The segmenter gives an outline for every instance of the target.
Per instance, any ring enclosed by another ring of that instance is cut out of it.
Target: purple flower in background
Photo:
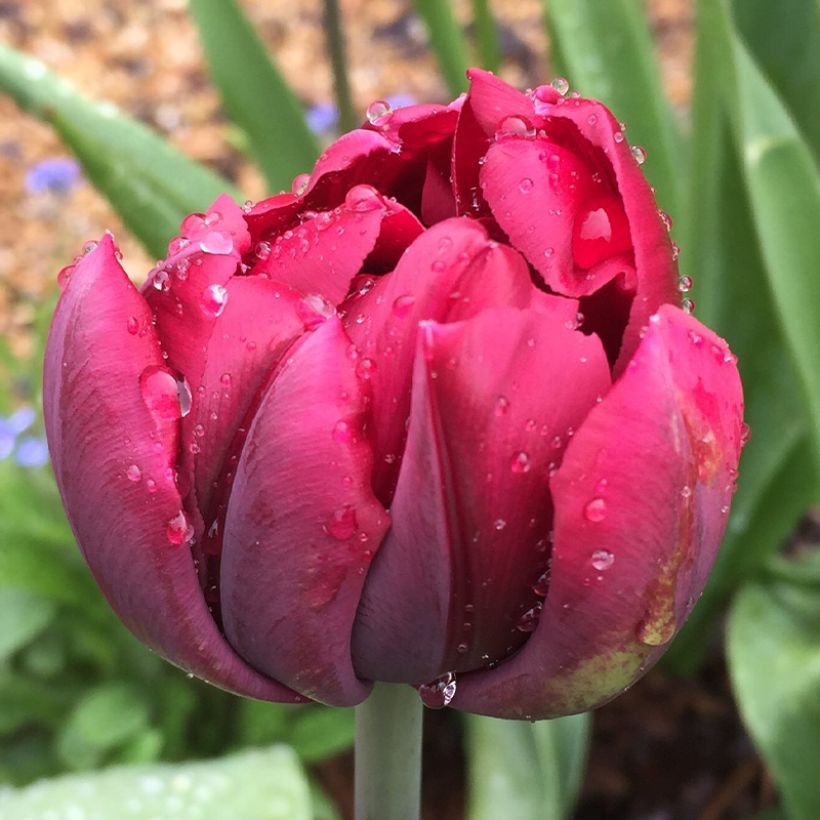
[[[71,190],[79,181],[81,177],[80,167],[76,160],[66,157],[55,157],[40,161],[30,168],[26,175],[26,188],[31,193],[37,194],[47,192],[57,194],[64,194]]]
[[[16,436],[24,432],[33,425],[36,419],[36,411],[30,406],[24,405],[11,414],[4,422],[12,432]]]
[[[335,105],[328,103],[319,103],[309,108],[306,113],[306,119],[308,126],[314,133],[321,134],[325,134],[331,132],[337,125],[339,118],[339,112]]]
[[[49,460],[48,450],[46,441],[42,438],[31,436],[27,436],[20,440],[15,453],[15,459],[18,465],[28,468],[32,468],[41,467],[47,464]]]
[[[401,93],[386,97],[384,101],[388,102],[392,109],[400,108],[416,104],[416,99],[412,96],[408,94],[401,94]]]
[[[13,451],[16,439],[16,434],[8,423],[6,419],[0,418],[0,460],[8,458]]]

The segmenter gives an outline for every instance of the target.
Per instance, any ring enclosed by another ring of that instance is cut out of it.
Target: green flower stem
[[[357,128],[358,122],[353,104],[348,75],[344,34],[338,0],[324,0],[324,24],[331,60],[334,79],[334,90],[340,118],[339,122],[342,133]]]
[[[408,685],[377,683],[369,698],[356,708],[355,773],[355,820],[417,820],[420,815],[421,777],[422,703],[417,693]]]

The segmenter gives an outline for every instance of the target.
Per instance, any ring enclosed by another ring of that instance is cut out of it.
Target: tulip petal
[[[161,405],[150,411],[141,387],[141,374],[162,369],[164,362],[148,305],[126,276],[116,258],[113,240],[106,234],[97,248],[79,262],[57,307],[48,342],[44,379],[44,405],[46,426],[55,475],[72,528],[91,569],[112,606],[135,635],[173,663],[228,690],[253,697],[292,702],[301,698],[285,687],[258,674],[236,656],[217,629],[202,596],[190,550],[186,547],[183,505],[172,476],[176,458],[178,421]]]
[[[656,661],[700,594],[724,529],[741,445],[742,397],[737,370],[724,342],[694,319],[668,304],[660,309],[624,374],[599,406],[594,408],[570,444],[553,483],[555,534],[549,591],[538,628],[521,650],[494,670],[462,676],[453,705],[464,710],[502,717],[546,718],[590,709],[613,697]]]
[[[369,573],[354,635],[354,664],[361,675],[382,680],[422,683],[446,672],[480,668],[505,656],[526,637],[516,624],[536,599],[531,589],[545,568],[552,514],[549,481],[570,436],[609,385],[609,369],[599,339],[566,328],[561,314],[500,308],[486,310],[468,320],[450,324],[422,323],[415,361],[409,435],[391,513],[394,523]]]
[[[360,271],[371,253],[375,251],[376,268],[395,263],[408,243],[424,229],[410,211],[385,197],[370,185],[358,185],[348,191],[342,206],[332,211],[324,211],[302,220],[299,226],[278,236],[250,272],[255,275],[266,275],[278,281],[285,282],[305,294],[319,294],[336,305],[348,292],[351,280]],[[377,249],[382,232],[385,236]]]
[[[372,439],[377,457],[372,485],[384,504],[389,502],[398,472],[406,432],[406,421],[410,408],[410,390],[416,341],[412,330],[420,320],[452,321],[469,317],[488,307],[504,306],[527,307],[542,295],[533,287],[525,261],[510,248],[488,239],[486,230],[474,221],[458,218],[436,224],[413,243],[392,273],[376,280],[372,289],[363,296],[350,298],[343,305],[347,333],[358,349],[360,360],[375,364],[370,377],[372,388]],[[577,304],[572,300],[559,300],[567,320],[576,316]]]
[[[350,644],[352,626],[369,562],[388,526],[388,516],[370,489],[372,450],[360,430],[367,397],[348,354],[349,342],[337,318],[330,318],[295,347],[262,400],[251,427],[238,467],[226,519],[221,574],[221,601],[226,635],[247,662],[311,697],[337,706],[358,703],[369,693],[370,685],[358,679],[351,663]]]

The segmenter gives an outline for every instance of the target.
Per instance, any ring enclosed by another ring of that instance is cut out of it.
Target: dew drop
[[[539,622],[543,606],[542,602],[537,602],[535,605],[523,613],[518,620],[515,627],[519,632],[529,633],[535,630]]]
[[[569,83],[567,79],[559,76],[553,79],[550,84],[555,91],[562,96],[564,96],[568,93],[569,89]]]
[[[520,180],[518,187],[520,192],[524,194],[528,194],[532,191],[534,187],[534,183],[532,179],[528,177],[525,177]]]
[[[138,465],[132,463],[126,470],[126,476],[128,480],[135,483],[140,481],[142,477],[142,472]]]
[[[682,302],[682,307],[683,311],[687,314],[692,314],[695,309],[695,302],[690,298],[685,298]]]
[[[271,246],[270,242],[265,241],[261,241],[255,246],[254,253],[257,259],[264,261],[268,259],[271,253]]]
[[[541,574],[535,584],[533,585],[532,590],[537,596],[544,597],[548,594],[550,579],[550,571],[547,570]]]
[[[418,692],[423,704],[428,708],[433,709],[440,709],[448,706],[456,694],[457,684],[455,673],[449,672],[428,683],[418,686]]]
[[[593,552],[591,558],[591,564],[593,568],[599,571],[604,571],[608,569],[613,565],[615,558],[614,554],[610,551],[605,549],[598,549]]]
[[[494,522],[493,526],[496,531],[501,531],[505,528],[507,523],[505,519],[501,518],[497,518]]]
[[[332,436],[334,440],[340,443],[346,443],[352,441],[354,437],[354,432],[350,423],[342,419],[341,419],[336,422],[332,431]]]
[[[323,526],[324,531],[333,538],[340,541],[344,541],[349,539],[358,531],[358,523],[355,510],[352,506],[348,505],[336,510],[328,517]]]
[[[185,416],[190,412],[192,399],[190,389],[186,381],[182,378],[178,378],[169,370],[160,366],[152,365],[144,369],[140,377],[140,386],[144,402],[152,414],[156,417],[163,420],[174,420]]]
[[[693,285],[693,281],[691,277],[687,275],[684,275],[679,278],[678,283],[678,290],[682,293],[686,293],[691,289]]]
[[[501,395],[497,397],[495,402],[494,413],[496,417],[504,416],[509,412],[510,402],[505,396]]]
[[[297,314],[305,327],[306,330],[313,330],[319,326],[326,320],[336,315],[336,307],[321,294],[308,294],[299,301],[296,306]]]
[[[201,296],[201,305],[204,312],[214,317],[220,316],[223,312],[227,303],[229,294],[227,290],[224,286],[217,284],[212,284],[204,289]]]
[[[231,253],[234,249],[233,238],[228,234],[216,231],[210,231],[199,241],[199,247],[204,253],[222,255]]]
[[[311,174],[303,173],[295,176],[292,181],[291,190],[292,193],[297,196],[301,196],[306,192],[311,180]]]
[[[366,108],[366,118],[371,125],[378,127],[382,127],[388,123],[393,113],[390,103],[384,100],[375,100]]]
[[[190,541],[194,534],[194,529],[188,520],[184,512],[181,510],[174,517],[167,522],[166,533],[169,542],[173,545],[179,545],[185,542]]]
[[[127,322],[127,329],[128,333],[132,335],[136,335],[139,331],[139,322],[136,316],[129,316]]]
[[[638,165],[642,165],[645,161],[647,156],[645,149],[638,145],[634,145],[629,149],[632,155]]]
[[[369,185],[358,185],[353,187],[346,193],[344,205],[350,211],[362,213],[383,208],[384,206],[381,196],[375,188]]]
[[[584,518],[593,523],[598,523],[604,520],[607,515],[607,506],[605,500],[599,496],[589,501],[584,508]]]
[[[393,313],[397,318],[405,318],[409,315],[417,299],[412,295],[406,294],[398,297],[395,300],[392,307]]]
[[[535,129],[532,125],[529,120],[524,117],[516,115],[511,115],[502,119],[499,123],[495,135],[496,139],[501,139],[513,137],[517,137],[530,138],[535,136]]]
[[[752,431],[751,427],[748,423],[744,422],[741,424],[740,437],[740,445],[744,447],[749,440],[750,440]]]
[[[521,474],[529,472],[531,468],[531,460],[529,454],[523,451],[516,451],[513,455],[510,467],[511,471],[515,474]]]
[[[375,361],[367,357],[363,357],[358,363],[356,367],[356,374],[363,379],[371,379],[377,368]]]

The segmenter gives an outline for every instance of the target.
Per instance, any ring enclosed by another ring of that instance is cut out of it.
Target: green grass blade
[[[211,76],[221,95],[226,112],[247,135],[252,153],[272,190],[289,189],[293,176],[310,170],[319,152],[316,140],[306,123],[302,107],[269,55],[250,22],[234,0],[190,0],[190,8],[199,31]]]
[[[568,81],[585,96],[600,99],[628,126],[627,136],[632,143],[642,145],[649,152],[645,169],[648,177],[656,188],[659,205],[676,218],[679,213],[680,196],[679,183],[683,176],[681,165],[681,141],[660,84],[658,67],[654,58],[651,37],[641,5],[632,0],[545,0],[548,33],[557,47]]]
[[[481,67],[490,71],[497,71],[501,60],[501,50],[498,38],[497,26],[488,0],[473,0],[473,12],[476,43]]]
[[[78,156],[89,179],[109,200],[127,225],[154,256],[164,256],[166,243],[175,233],[182,218],[190,212],[203,210],[222,192],[238,196],[230,183],[182,154],[158,134],[143,124],[129,117],[111,104],[94,101],[54,74],[40,61],[0,45],[0,88],[12,97],[21,107],[54,126],[64,141]]]
[[[451,3],[447,0],[415,0],[416,11],[425,23],[431,48],[435,54],[446,83],[451,94],[457,95],[467,89],[466,71],[469,66],[468,51],[464,35],[452,12]]]

